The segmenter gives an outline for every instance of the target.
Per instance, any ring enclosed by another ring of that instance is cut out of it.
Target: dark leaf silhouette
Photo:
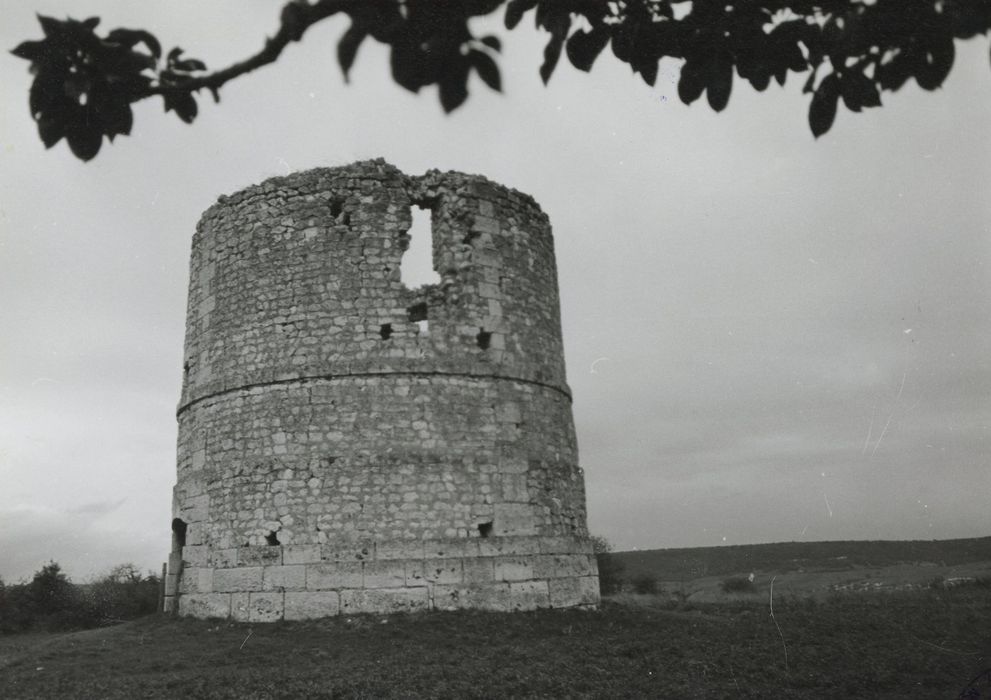
[[[85,161],[90,160],[98,154],[102,141],[102,126],[94,121],[88,121],[86,117],[74,119],[68,126],[66,136],[72,153],[78,158]]]
[[[587,72],[607,46],[650,86],[656,83],[660,62],[667,57],[682,62],[677,93],[684,104],[694,104],[705,92],[709,106],[717,112],[728,108],[735,73],[758,91],[766,90],[772,79],[784,86],[790,73],[804,73],[805,92],[812,93],[808,123],[817,138],[834,124],[839,99],[852,112],[881,105],[881,92],[900,90],[912,77],[923,89],[934,90],[944,83],[955,62],[954,41],[988,33],[991,23],[988,0],[749,0],[727,4],[673,0],[371,0],[289,0],[280,14],[278,29],[256,54],[213,73],[177,46],[165,54],[157,37],[145,29],[120,28],[98,35],[99,18],[61,20],[38,14],[44,38],[21,42],[10,53],[31,63],[30,113],[47,148],[65,137],[76,156],[91,159],[99,150],[101,138],[129,134],[133,121],[130,104],[157,95],[183,122],[191,123],[197,115],[196,92],[205,88],[219,102],[219,91],[227,82],[277,60],[290,42],[302,40],[307,27],[338,14],[346,14],[352,22],[336,44],[337,59],[347,81],[362,42],[368,37],[388,45],[394,82],[413,92],[436,84],[442,108],[448,113],[466,102],[468,75],[473,69],[491,90],[502,91],[502,78],[494,56],[504,48],[497,35],[475,36],[469,19],[505,8],[504,25],[511,30],[532,10],[537,27],[548,34],[538,72],[545,84],[557,68],[563,50],[574,68]]]
[[[352,66],[357,55],[357,51],[367,35],[367,31],[356,24],[352,24],[350,28],[344,33],[339,41],[337,49],[338,61],[344,75],[346,82],[349,78],[349,73]]]
[[[608,29],[604,26],[599,26],[589,32],[581,31],[576,32],[568,39],[566,47],[568,57],[574,67],[586,72],[590,70],[595,60],[609,42],[610,35]]]
[[[840,94],[839,80],[834,73],[825,78],[815,91],[809,108],[809,123],[814,136],[819,137],[830,129],[836,116],[837,104]]]
[[[707,90],[707,99],[712,109],[718,112],[723,110],[728,103],[732,87],[733,71],[732,57],[721,53],[710,63],[708,71],[709,75]]]
[[[486,46],[497,52],[501,52],[501,42],[498,37],[491,35],[482,37],[480,41]]]
[[[916,80],[920,87],[927,90],[934,90],[942,84],[948,75],[954,62],[955,54],[952,38],[942,36],[940,41],[935,42],[920,52],[918,69],[915,74]]]
[[[488,87],[497,92],[501,91],[501,79],[499,70],[494,60],[486,53],[479,51],[473,51],[469,53],[469,57],[475,69],[479,76]]]
[[[197,115],[198,111],[196,100],[191,93],[177,92],[168,93],[164,95],[165,111],[175,111],[179,118],[186,123],[192,123]]]
[[[461,105],[468,98],[467,79],[468,81],[469,64],[467,60],[462,60],[450,66],[439,82],[440,99],[445,112],[451,112]]]
[[[702,71],[698,64],[690,60],[683,65],[680,76],[678,86],[678,93],[680,98],[686,105],[690,105],[699,98],[706,89],[706,85]]]
[[[510,0],[507,5],[505,20],[505,26],[509,29],[514,29],[521,20],[524,13],[532,9],[538,4],[537,0]]]
[[[143,43],[148,48],[152,55],[156,60],[160,58],[162,53],[161,45],[155,36],[148,32],[143,30],[121,29],[115,29],[108,33],[107,40],[117,43],[128,48],[132,48],[139,43]]]
[[[540,67],[539,72],[542,79],[545,84],[548,82],[558,62],[565,40],[563,34],[558,34],[554,34],[544,49],[544,61]]]
[[[858,71],[852,70],[844,73],[841,82],[841,95],[846,108],[854,112],[859,112],[864,107],[876,107],[881,105],[879,92],[872,80]]]

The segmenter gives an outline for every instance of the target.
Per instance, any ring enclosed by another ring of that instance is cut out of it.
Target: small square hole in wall
[[[391,323],[387,323],[381,325],[379,333],[383,340],[388,340],[391,336],[393,331]]]
[[[275,531],[270,531],[265,537],[267,545],[272,546],[276,546],[280,544]]]
[[[493,523],[490,521],[487,522],[479,523],[477,527],[478,527],[479,536],[483,538],[488,538],[492,533],[493,527]]]
[[[487,331],[486,332],[484,328],[480,328],[479,332],[476,336],[476,339],[478,347],[484,350],[489,348],[491,340],[492,333]]]
[[[416,322],[426,320],[428,316],[428,308],[426,302],[420,302],[409,307],[407,310],[409,321]]]
[[[343,204],[344,204],[342,200],[332,200],[330,203],[330,214],[335,223],[342,224],[346,226],[350,226],[350,213],[344,210]]]

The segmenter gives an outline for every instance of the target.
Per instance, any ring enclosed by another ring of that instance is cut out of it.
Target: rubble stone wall
[[[346,613],[462,607],[504,610],[595,605],[598,601],[597,574],[586,527],[585,501],[564,367],[553,243],[547,218],[531,198],[473,175],[433,172],[410,178],[381,160],[275,178],[222,199],[204,214],[193,240],[173,514],[174,543],[167,583],[167,607],[182,614],[254,620],[293,619]],[[408,289],[399,277],[414,205],[431,211],[433,262],[441,283]]]

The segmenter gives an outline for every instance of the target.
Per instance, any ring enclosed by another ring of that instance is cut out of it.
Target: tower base
[[[320,618],[342,614],[412,612],[416,611],[471,609],[508,612],[548,608],[593,607],[600,603],[596,561],[588,541],[570,538],[492,537],[422,542],[252,546],[224,549],[201,546],[183,547],[181,571],[167,577],[171,584],[166,592],[166,609],[184,616],[258,622]]]

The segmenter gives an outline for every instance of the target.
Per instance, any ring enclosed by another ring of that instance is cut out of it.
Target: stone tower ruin
[[[259,621],[310,618],[346,613],[471,608],[503,611],[597,605],[599,598],[597,571],[587,532],[583,475],[578,465],[570,395],[565,379],[554,250],[548,219],[532,198],[477,176],[433,171],[413,178],[380,160],[275,178],[221,199],[203,215],[193,238],[173,509],[173,548],[166,584],[166,608],[184,615]],[[410,239],[411,206],[431,211],[432,260],[441,282],[412,289],[402,284],[399,265]]]

